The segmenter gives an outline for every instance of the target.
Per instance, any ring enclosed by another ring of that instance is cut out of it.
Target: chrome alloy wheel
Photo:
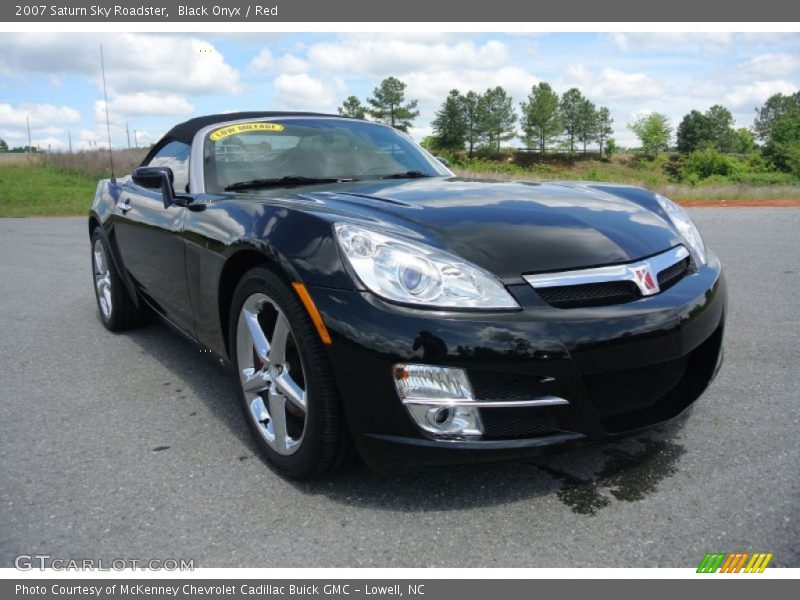
[[[99,307],[105,319],[110,319],[112,310],[112,300],[111,279],[108,261],[103,243],[100,239],[96,239],[93,248],[93,268],[96,294]]]
[[[298,450],[302,441],[307,420],[307,397],[303,368],[296,342],[285,314],[269,297],[262,293],[254,293],[245,300],[239,315],[236,334],[237,369],[248,410],[260,434],[271,448],[280,455],[290,455]]]

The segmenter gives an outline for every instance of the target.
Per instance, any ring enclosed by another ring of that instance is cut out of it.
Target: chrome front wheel
[[[305,375],[296,340],[286,315],[277,304],[265,294],[259,292],[248,295],[240,309],[236,331],[236,346],[237,368],[247,410],[258,432],[270,448],[280,455],[287,456],[295,453],[303,442],[308,416],[308,407]]]

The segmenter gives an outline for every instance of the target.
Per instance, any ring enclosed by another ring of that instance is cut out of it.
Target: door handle
[[[123,213],[124,214],[131,210],[132,210],[133,207],[128,203],[129,199],[125,198],[127,199],[122,200],[117,206]]]

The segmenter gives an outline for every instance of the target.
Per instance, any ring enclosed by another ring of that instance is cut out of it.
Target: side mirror
[[[161,191],[163,198],[164,207],[167,208],[175,203],[175,194],[173,185],[174,177],[172,170],[168,167],[157,167],[143,166],[135,169],[132,174],[132,179],[134,183],[148,189],[157,190]]]
[[[440,163],[447,167],[448,165],[449,167],[449,161],[446,159],[442,157],[435,157]]]

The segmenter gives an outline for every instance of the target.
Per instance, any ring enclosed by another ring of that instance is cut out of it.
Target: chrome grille
[[[654,295],[675,284],[688,273],[690,262],[689,252],[682,246],[677,246],[665,252],[646,259],[630,263],[552,273],[522,275],[525,279],[549,305],[560,308],[572,308],[618,304],[634,301],[646,296]]]

